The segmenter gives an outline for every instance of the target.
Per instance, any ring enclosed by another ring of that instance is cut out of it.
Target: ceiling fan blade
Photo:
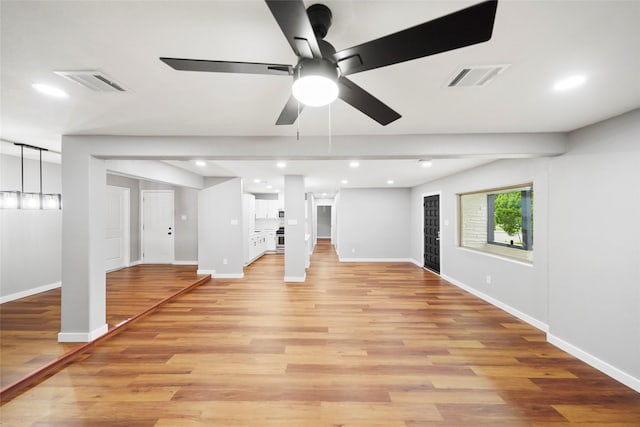
[[[345,49],[335,53],[334,57],[343,75],[347,75],[390,65],[468,46],[489,40],[492,34],[497,5],[497,0],[490,0],[424,23],[351,48]]]
[[[288,75],[293,75],[293,69],[292,65],[242,62],[220,61],[189,59],[172,58],[160,57],[159,59],[174,69],[184,71],[218,72],[233,73],[255,74]]]
[[[401,115],[350,80],[345,77],[338,78],[339,93],[339,97],[344,101],[384,126],[400,118]]]
[[[305,58],[323,58],[317,40],[310,22],[303,2],[299,0],[265,0],[270,10],[288,41],[297,56]]]
[[[300,103],[293,95],[291,95],[276,122],[276,125],[290,125],[294,123],[297,119],[299,114],[304,109],[304,104]]]

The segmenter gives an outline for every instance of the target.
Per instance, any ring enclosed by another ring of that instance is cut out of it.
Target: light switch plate
[[[287,225],[294,226],[298,224],[298,223],[297,219],[290,219],[288,220],[287,221]]]
[[[238,219],[232,219],[230,223],[232,224],[230,225],[238,225],[239,223]]]

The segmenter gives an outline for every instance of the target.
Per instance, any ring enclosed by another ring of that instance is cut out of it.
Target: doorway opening
[[[316,215],[317,223],[317,239],[330,239],[332,236],[332,223],[331,219],[332,215],[332,206],[328,205],[321,205],[317,207]]]

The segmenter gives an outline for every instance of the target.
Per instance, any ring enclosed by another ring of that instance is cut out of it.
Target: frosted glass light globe
[[[327,105],[334,101],[338,96],[339,90],[335,81],[327,77],[316,75],[309,75],[298,78],[293,84],[292,89],[293,96],[302,103],[307,106],[316,107]]]

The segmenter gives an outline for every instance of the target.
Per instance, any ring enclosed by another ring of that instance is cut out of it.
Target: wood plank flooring
[[[211,281],[169,303],[120,334],[101,343],[74,364],[2,406],[1,421],[12,426],[302,426],[525,426],[548,427],[573,426],[640,426],[640,395],[545,342],[544,334],[428,272],[408,263],[338,263],[331,246],[321,240],[312,259],[306,283],[283,283],[283,256],[267,255],[246,269],[244,279]]]
[[[22,378],[78,346],[77,343],[57,343],[57,335],[60,330],[60,288],[0,305],[0,389]],[[168,296],[190,285],[199,277],[196,273],[197,266],[151,265],[140,265],[116,271],[107,274],[107,305],[106,309],[107,321],[110,329],[119,323],[139,313]]]

